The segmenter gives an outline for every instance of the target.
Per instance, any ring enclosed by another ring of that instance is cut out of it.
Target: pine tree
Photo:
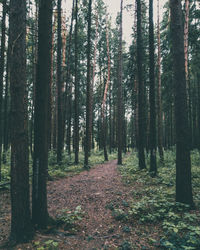
[[[171,34],[172,38],[173,60],[173,64],[175,92],[175,111],[176,133],[176,201],[188,204],[193,206],[193,201],[191,179],[191,163],[190,156],[189,133],[188,125],[187,106],[186,83],[185,69],[184,56],[184,35],[182,19],[182,8],[180,0],[170,0],[171,20]]]
[[[29,161],[28,138],[27,92],[26,79],[26,2],[22,0],[10,0],[10,17],[9,22],[11,51],[10,70],[10,79],[11,101],[11,128],[12,132],[11,137],[11,232],[10,239],[16,242],[23,242],[28,240],[32,237],[32,232],[30,208],[29,187]]]
[[[41,228],[45,228],[48,222],[47,199],[47,195],[46,184],[47,180],[48,158],[48,137],[49,133],[48,131],[49,127],[48,122],[48,92],[49,86],[51,79],[51,55],[52,33],[52,0],[41,0],[39,7],[38,39],[38,57],[36,73],[35,100],[34,127],[34,155],[33,166],[32,199],[32,219],[34,224]]]

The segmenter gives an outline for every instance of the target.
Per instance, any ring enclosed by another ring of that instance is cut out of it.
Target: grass
[[[48,171],[49,175],[53,178],[60,178],[77,174],[86,169],[83,168],[84,164],[84,153],[82,152],[79,153],[79,164],[77,165],[74,164],[74,155],[73,153],[70,157],[67,153],[63,153],[63,159],[62,163],[58,165],[56,159],[56,154],[53,150],[49,152],[48,165]],[[100,164],[104,163],[104,156],[103,151],[92,151],[89,160],[89,165],[92,167],[98,164]],[[2,183],[9,182],[10,180],[10,151],[8,151],[7,154],[6,158],[7,158],[6,164],[2,164]],[[109,155],[109,160],[115,159],[118,157],[117,156],[116,152],[113,153]],[[32,173],[32,160],[30,156],[29,158],[30,172],[30,176]]]
[[[151,238],[149,240],[150,244],[163,249],[170,249],[174,250],[183,249],[200,249],[200,189],[200,155],[198,151],[193,151],[191,154],[192,168],[192,178],[193,194],[196,210],[190,210],[189,206],[175,202],[175,151],[167,151],[165,154],[165,164],[161,165],[158,160],[158,176],[154,178],[150,177],[148,170],[139,171],[137,155],[135,152],[129,157],[124,160],[124,165],[120,169],[122,175],[125,182],[134,187],[132,194],[133,199],[130,202],[130,207],[128,213],[128,221],[133,224],[135,223],[151,225],[159,225],[161,229],[162,234],[159,241]],[[149,170],[149,158],[147,158],[147,166]]]

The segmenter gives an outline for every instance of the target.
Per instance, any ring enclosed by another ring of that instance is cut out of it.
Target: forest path
[[[49,182],[48,187],[48,202],[49,212],[51,216],[56,217],[60,210],[67,208],[73,211],[77,206],[81,205],[82,211],[84,211],[85,215],[80,223],[80,230],[73,236],[64,237],[65,234],[59,234],[60,238],[63,242],[59,244],[59,249],[71,249],[75,250],[84,249],[103,249],[107,245],[115,247],[120,245],[124,238],[128,239],[128,234],[122,232],[121,223],[115,220],[112,215],[111,210],[107,207],[112,204],[122,207],[130,197],[130,191],[129,187],[122,183],[122,179],[120,174],[117,169],[117,160],[113,160],[106,163],[96,166],[89,171],[84,171],[79,174],[69,178],[60,179],[53,182]]]
[[[138,189],[138,183],[130,185],[123,183],[121,173],[118,171],[117,160],[114,160],[95,166],[88,171],[84,171],[76,175],[48,182],[47,191],[48,189],[48,210],[51,217],[57,218],[61,211],[67,209],[73,213],[78,205],[84,213],[82,220],[78,222],[78,230],[73,234],[68,230],[64,230],[63,226],[49,227],[45,232],[37,231],[35,237],[31,242],[24,244],[20,244],[13,248],[5,248],[0,247],[0,249],[21,250],[31,249],[88,250],[115,250],[120,249],[124,250],[135,249],[156,249],[149,246],[148,239],[155,230],[147,225],[143,225],[135,221],[131,222],[115,219],[112,213],[114,208],[120,209],[127,213],[129,209],[129,202],[134,199],[132,191]],[[0,245],[7,240],[9,235],[11,211],[10,206],[10,192],[4,191],[0,193]],[[59,244],[57,248],[51,248],[53,243]],[[133,244],[134,248],[130,248],[129,242]],[[45,245],[50,241],[50,245]]]

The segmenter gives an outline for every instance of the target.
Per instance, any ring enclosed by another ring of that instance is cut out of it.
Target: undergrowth
[[[55,151],[51,151],[49,152],[48,163],[48,172],[50,177],[55,178],[59,178],[69,176],[73,176],[71,175],[77,174],[86,169],[83,168],[84,164],[84,153],[82,152],[79,153],[79,164],[77,165],[74,164],[74,154],[71,154],[71,156],[64,152],[63,155],[63,159],[61,163],[62,164],[57,164],[57,158],[56,153]],[[6,162],[2,164],[2,171],[1,169],[2,178],[1,183],[6,183],[10,181],[10,149],[7,153],[6,158]],[[104,163],[104,155],[103,151],[92,151],[89,160],[89,165],[92,167],[98,164]],[[111,160],[116,159],[117,155],[116,152],[113,153],[109,155],[109,160]],[[32,159],[30,155],[29,159],[30,173],[30,177],[32,173]],[[5,187],[9,188],[9,184]]]
[[[154,178],[150,177],[148,170],[144,170],[140,171],[138,168],[138,160],[137,155],[134,151],[128,158],[124,159],[124,165],[119,168],[125,182],[134,188],[132,191],[133,200],[129,202],[129,206],[128,213],[125,213],[122,209],[113,208],[113,216],[118,220],[127,221],[132,224],[136,223],[150,225],[159,225],[161,231],[157,232],[162,234],[159,241],[149,237],[149,243],[154,246],[163,249],[170,249],[174,250],[185,249],[200,249],[200,210],[199,212],[200,204],[200,156],[198,151],[194,151],[191,153],[192,165],[192,180],[194,200],[196,206],[196,210],[192,210],[186,205],[175,202],[175,151],[167,151],[165,154],[165,164],[160,164],[158,160],[158,176]],[[149,170],[149,159],[147,159],[147,166]]]

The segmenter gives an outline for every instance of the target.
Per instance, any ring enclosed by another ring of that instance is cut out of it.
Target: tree
[[[146,168],[144,151],[145,141],[145,120],[144,93],[144,89],[143,68],[143,52],[142,39],[141,18],[141,1],[137,0],[137,63],[138,83],[138,133],[138,141],[139,161],[139,168],[142,169]]]
[[[57,5],[58,16],[57,17],[57,127],[58,125],[57,134],[57,162],[60,163],[62,159],[63,141],[63,122],[62,103],[62,80],[61,73],[62,75],[61,68],[61,64],[62,46],[61,27],[61,5],[62,1],[60,0],[58,0]]]
[[[175,112],[176,134],[176,201],[188,204],[193,206],[193,201],[191,179],[191,167],[189,137],[189,135],[187,109],[186,80],[185,72],[184,53],[184,35],[182,19],[182,12],[181,1],[174,0],[170,0],[171,20],[171,34],[172,38],[173,60],[173,67],[175,91]]]
[[[157,83],[158,81],[157,90],[157,114],[158,112],[157,119],[157,125],[158,131],[157,129],[158,139],[158,149],[160,158],[160,162],[163,163],[164,161],[163,145],[162,134],[163,129],[162,118],[162,108],[161,89],[161,55],[160,36],[160,20],[159,15],[160,17],[159,8],[160,10],[159,4],[159,0],[157,0],[157,35],[158,53],[157,61],[158,73],[158,78]]]
[[[108,156],[106,146],[106,140],[107,142],[106,133],[106,125],[105,116],[106,110],[105,105],[106,107],[107,93],[109,88],[110,80],[110,63],[111,65],[110,58],[109,40],[108,22],[106,19],[107,23],[106,32],[106,42],[107,48],[108,66],[108,70],[106,82],[103,97],[102,106],[101,110],[102,122],[102,136],[103,140],[104,156],[105,161],[108,161]]]
[[[39,7],[38,35],[38,59],[36,73],[35,100],[34,128],[34,148],[33,171],[32,204],[32,219],[34,224],[41,228],[46,228],[48,220],[47,201],[47,195],[46,184],[47,180],[48,158],[48,128],[49,130],[48,121],[48,92],[49,84],[51,80],[51,55],[52,33],[52,0],[41,0]]]
[[[123,114],[123,107],[122,102],[123,104],[122,87],[122,23],[123,5],[123,0],[121,0],[121,5],[120,18],[120,22],[119,39],[119,43],[118,62],[118,91],[117,96],[118,112],[117,117],[118,131],[117,129],[118,133],[117,137],[118,139],[118,164],[122,164],[122,132]]]
[[[3,3],[3,12],[1,24],[1,42],[0,59],[0,182],[1,180],[1,166],[2,158],[1,160],[2,152],[2,123],[2,115],[3,91],[3,85],[4,73],[5,55],[5,33],[6,29],[5,25],[6,17],[6,0],[4,0]]]
[[[31,238],[33,232],[31,224],[29,188],[29,161],[28,138],[28,127],[27,104],[26,67],[26,2],[22,0],[10,0],[10,17],[9,21],[11,50],[10,73],[11,106],[11,126],[12,131],[11,138],[11,234],[10,236],[12,241],[19,242],[24,242]]]
[[[92,126],[92,114],[93,110],[92,97],[93,92],[92,88],[91,77],[91,24],[92,4],[92,0],[89,0],[88,13],[88,25],[87,52],[87,86],[86,113],[86,128],[85,147],[85,154],[84,167],[87,168],[88,168],[88,162],[89,154],[91,147]]]
[[[153,176],[155,176],[157,172],[156,155],[156,117],[155,98],[155,68],[154,49],[154,33],[153,14],[153,0],[149,0],[149,72],[150,90],[149,94],[150,106],[150,171]]]
[[[79,92],[78,73],[78,0],[76,0],[75,9],[75,33],[74,37],[75,49],[75,92],[74,111],[74,138],[75,156],[75,164],[78,164],[79,160]]]

